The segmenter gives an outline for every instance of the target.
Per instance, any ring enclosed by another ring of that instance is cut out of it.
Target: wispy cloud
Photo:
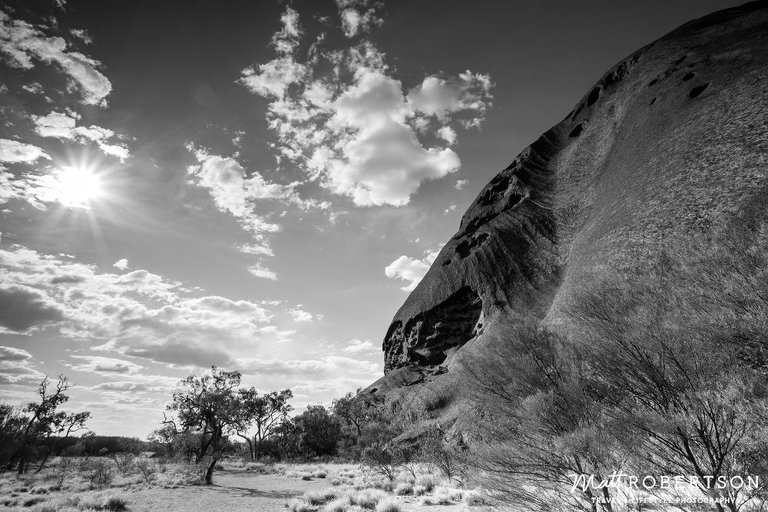
[[[83,104],[106,106],[106,98],[112,90],[111,82],[98,70],[99,62],[79,52],[70,50],[67,41],[61,37],[53,37],[46,35],[46,27],[36,26],[24,21],[12,19],[6,12],[0,10],[0,50],[12,66],[25,69],[32,69],[39,62],[56,66],[81,93]]]
[[[44,378],[44,374],[34,368],[32,354],[25,350],[12,347],[0,346],[0,384],[8,384],[31,385],[37,384]]]

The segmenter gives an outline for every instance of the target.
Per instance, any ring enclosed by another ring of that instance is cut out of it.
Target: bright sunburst
[[[100,198],[103,194],[102,181],[92,168],[87,166],[68,166],[55,171],[46,179],[47,198],[56,201],[67,207],[82,208],[88,208],[92,202]]]

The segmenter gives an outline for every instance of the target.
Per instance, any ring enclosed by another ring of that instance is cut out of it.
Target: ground
[[[401,471],[393,483],[369,469],[349,464],[279,464],[271,465],[226,461],[215,474],[213,486],[191,485],[189,478],[192,474],[177,466],[153,461],[143,461],[144,472],[128,468],[108,458],[97,458],[90,461],[80,461],[79,465],[55,463],[41,474],[21,477],[6,472],[0,479],[0,511],[67,512],[102,510],[122,510],[132,512],[214,512],[218,511],[239,512],[364,512],[408,512],[427,509],[437,512],[482,511],[487,509],[480,491],[469,489],[458,480],[450,483],[433,469],[421,466],[413,472]],[[93,469],[99,466],[106,467],[113,475],[108,483],[93,483],[100,480],[101,473]]]

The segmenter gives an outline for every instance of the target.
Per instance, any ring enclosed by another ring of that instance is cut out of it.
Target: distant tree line
[[[264,459],[273,460],[299,459],[303,460],[326,457],[342,457],[349,460],[359,460],[366,456],[366,451],[387,443],[402,431],[392,417],[385,417],[382,405],[371,395],[365,398],[362,393],[350,393],[334,401],[330,409],[320,405],[310,405],[302,413],[291,416],[292,408],[290,401],[294,395],[289,389],[260,393],[254,388],[241,388],[241,373],[212,367],[204,376],[191,376],[183,380],[179,390],[174,394],[162,426],[151,434],[149,439],[163,450],[165,456],[180,458],[205,466],[203,480],[210,484],[217,463],[224,455],[239,453],[252,460]]]

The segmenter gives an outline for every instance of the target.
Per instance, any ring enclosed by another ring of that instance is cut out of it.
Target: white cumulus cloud
[[[123,161],[129,156],[129,150],[125,144],[115,140],[116,135],[112,130],[94,125],[88,127],[82,126],[77,126],[77,121],[81,118],[78,114],[71,112],[66,113],[54,111],[44,116],[32,116],[36,133],[43,137],[50,137],[60,139],[73,140],[81,143],[94,142],[103,153],[109,156],[113,156]]]
[[[421,258],[415,258],[404,255],[402,255],[385,268],[385,275],[389,278],[403,280],[408,282],[407,286],[400,288],[404,291],[412,292],[427,272],[439,253],[439,249],[434,251],[429,251]]]
[[[296,10],[288,8],[283,16],[283,27],[272,37],[277,56],[270,61],[244,69],[240,82],[251,91],[268,99],[267,122],[278,140],[273,146],[279,159],[286,159],[295,164],[312,180],[336,194],[348,197],[358,206],[387,205],[402,206],[407,204],[423,182],[442,178],[460,168],[460,157],[449,147],[457,142],[456,127],[465,129],[479,126],[490,104],[492,82],[489,76],[468,71],[456,77],[441,78],[430,75],[418,86],[407,91],[385,63],[385,57],[367,37],[368,30],[381,21],[375,14],[375,5],[365,1],[337,0],[342,31],[349,37],[355,37],[358,43],[344,49],[326,48],[326,39],[322,36],[309,46],[304,59],[301,55],[301,31]]]
[[[50,156],[40,148],[34,145],[8,139],[0,139],[0,162],[9,163],[31,163],[41,158],[50,160]]]

